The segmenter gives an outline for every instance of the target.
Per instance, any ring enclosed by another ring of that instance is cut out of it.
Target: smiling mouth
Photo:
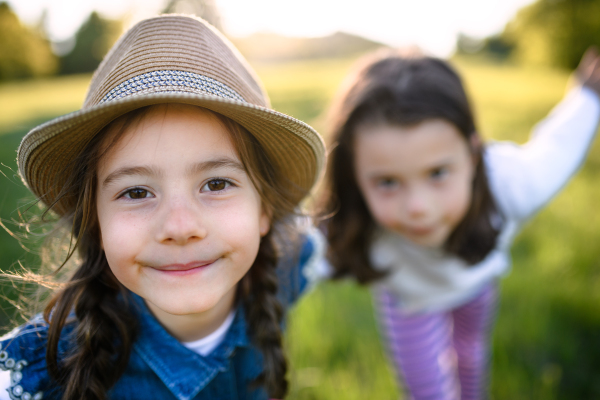
[[[422,236],[427,235],[433,232],[434,230],[433,226],[429,228],[413,228],[409,229],[409,232],[414,235],[418,236]]]
[[[193,272],[199,270],[204,269],[214,264],[218,259],[207,261],[196,261],[184,264],[173,264],[158,266],[151,266],[151,268],[161,272],[170,273],[182,273]]]

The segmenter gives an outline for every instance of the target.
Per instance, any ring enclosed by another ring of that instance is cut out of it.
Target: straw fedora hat
[[[19,173],[31,191],[60,215],[67,213],[74,207],[64,199],[56,200],[65,183],[65,177],[77,167],[74,163],[76,157],[99,131],[114,119],[137,108],[160,103],[182,103],[200,106],[221,114],[244,126],[261,144],[276,168],[287,180],[291,201],[297,203],[309,192],[321,173],[324,163],[324,145],[321,136],[305,123],[271,109],[268,98],[258,78],[245,60],[227,39],[201,18],[182,15],[164,15],[139,22],[118,40],[93,75],[84,104],[81,109],[45,123],[33,129],[24,137],[18,150]]]

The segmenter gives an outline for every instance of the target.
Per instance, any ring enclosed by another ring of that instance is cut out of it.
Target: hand
[[[597,50],[593,45],[587,49],[582,58],[579,65],[575,71],[575,75],[580,84],[594,90],[599,97],[600,95],[600,56]]]

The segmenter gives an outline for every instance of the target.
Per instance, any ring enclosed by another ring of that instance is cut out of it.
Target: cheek
[[[464,181],[454,187],[453,193],[449,196],[451,200],[446,202],[446,212],[445,212],[448,222],[455,226],[459,224],[466,215],[471,205],[472,199],[472,186],[470,180]]]
[[[226,241],[231,249],[235,249],[238,256],[245,258],[252,258],[252,263],[256,256],[262,235],[267,233],[270,226],[268,217],[263,213],[257,210],[253,207],[240,207],[231,207],[228,212],[219,213],[221,215],[212,222],[213,233],[218,235],[222,240]]]
[[[103,214],[99,216],[99,220],[102,244],[110,267],[114,270],[126,262],[133,262],[143,243],[149,230],[144,221],[126,214],[112,215]]]
[[[398,213],[398,199],[390,197],[382,196],[372,193],[368,196],[365,196],[363,191],[363,198],[364,198],[370,213],[374,220],[379,224],[387,228],[391,228],[396,225],[396,217]]]

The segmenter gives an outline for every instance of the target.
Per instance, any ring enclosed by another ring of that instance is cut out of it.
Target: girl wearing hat
[[[593,50],[584,56],[576,74],[578,84],[537,128],[531,140],[522,146],[507,142],[482,145],[461,79],[446,61],[425,56],[392,52],[370,56],[349,79],[334,111],[333,139],[337,144],[330,153],[328,175],[332,195],[329,199],[329,211],[336,212],[326,225],[330,247],[329,256],[336,277],[352,276],[362,283],[373,283],[383,332],[392,359],[413,399],[481,399],[487,397],[488,340],[494,318],[497,280],[509,270],[511,244],[520,227],[567,183],[582,163],[595,135],[600,114],[600,58]]]
[[[311,229],[301,227],[294,216],[298,204],[316,182],[325,159],[322,138],[308,125],[270,109],[268,100],[256,76],[230,43],[203,20],[179,15],[166,15],[139,22],[118,41],[94,74],[83,109],[38,126],[24,138],[18,151],[19,171],[25,183],[71,233],[68,256],[78,268],[51,298],[43,313],[0,340],[0,367],[6,392],[0,398],[23,399],[169,399],[262,399],[285,396],[287,388],[281,329],[285,307],[291,304],[307,286],[307,272],[320,256],[319,236]]]

